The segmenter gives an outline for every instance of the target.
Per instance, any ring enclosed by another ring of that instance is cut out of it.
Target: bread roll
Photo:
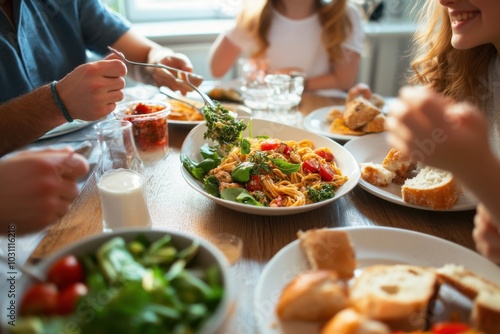
[[[320,334],[391,334],[390,329],[384,324],[378,321],[370,319],[351,308],[346,308],[335,315],[332,319],[328,321],[322,329]]]
[[[450,172],[427,166],[420,170],[416,176],[406,180],[401,188],[402,199],[406,202],[415,205],[423,206],[438,210],[443,210],[452,208],[458,200],[460,192],[460,187]]]
[[[415,169],[417,164],[416,161],[412,161],[409,157],[400,152],[399,150],[392,148],[388,153],[382,162],[382,166],[387,169],[395,173],[395,177],[392,181],[397,184],[402,184],[411,174]]]
[[[471,322],[475,328],[485,334],[500,334],[500,291],[489,291],[488,290],[479,292],[478,296],[475,298],[471,315]]]
[[[310,265],[312,270],[335,270],[341,279],[349,279],[354,277],[354,271],[357,265],[354,248],[348,233],[342,230],[329,229],[326,228],[322,229],[313,229],[304,232],[300,230],[297,234],[300,241],[300,245],[306,256]]]
[[[379,114],[381,113],[380,109],[379,109],[368,100],[362,97],[358,97],[351,101],[346,104],[343,116],[344,121],[345,125],[351,129],[358,129],[372,120]]]
[[[384,187],[392,183],[392,181],[395,177],[395,173],[385,168],[381,164],[377,164],[370,162],[365,163],[360,163],[361,171],[361,177],[366,181],[376,186]]]
[[[376,117],[361,127],[361,131],[365,133],[374,133],[381,132],[385,131],[385,121],[386,117],[382,114],[378,114]]]
[[[346,307],[348,300],[346,283],[340,279],[335,271],[318,270],[320,271],[309,271],[298,275],[285,287],[278,301],[276,309],[278,317],[283,320],[322,321],[326,321],[332,317],[338,312]]]
[[[426,317],[430,303],[435,299],[439,286],[437,276],[434,271],[420,267],[408,265],[377,265],[366,268],[363,272],[355,281],[350,290],[350,303],[360,313],[370,318],[383,322],[393,330],[423,330],[426,325]]]

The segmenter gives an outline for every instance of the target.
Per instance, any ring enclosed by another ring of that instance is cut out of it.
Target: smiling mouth
[[[475,17],[480,13],[476,12],[461,12],[463,13],[458,13],[450,15],[450,19],[452,23],[459,23],[464,21],[469,20]]]

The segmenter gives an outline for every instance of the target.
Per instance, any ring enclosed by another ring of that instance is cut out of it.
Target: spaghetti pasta
[[[218,181],[220,191],[229,188],[245,188],[260,204],[273,207],[281,207],[301,206],[327,199],[333,197],[337,189],[345,183],[348,179],[337,166],[332,152],[325,147],[315,149],[312,141],[306,139],[299,141],[282,141],[278,139],[262,138],[248,138],[243,140],[249,144],[249,148],[244,145],[235,145],[217,167],[209,171],[208,176],[213,175]],[[233,175],[237,168],[244,168],[248,169],[244,180],[238,179]]]

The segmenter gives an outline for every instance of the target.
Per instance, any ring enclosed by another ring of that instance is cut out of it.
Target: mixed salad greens
[[[138,235],[136,239],[127,243],[120,237],[115,237],[104,244],[94,253],[78,259],[79,265],[83,268],[84,276],[79,278],[83,282],[76,282],[70,284],[84,284],[87,290],[79,296],[66,314],[51,308],[51,302],[41,306],[39,301],[50,300],[46,298],[28,298],[33,295],[31,291],[41,283],[35,284],[25,292],[21,305],[21,316],[11,333],[185,333],[196,333],[214,312],[221,301],[224,293],[220,270],[214,265],[204,269],[193,266],[193,261],[199,249],[199,244],[195,242],[183,249],[175,248],[170,234],[152,243],[143,235]],[[49,278],[46,286],[54,285]],[[64,276],[69,270],[65,270],[60,273]]]

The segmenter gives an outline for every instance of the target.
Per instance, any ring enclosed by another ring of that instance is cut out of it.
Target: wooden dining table
[[[227,233],[239,237],[243,242],[242,256],[231,268],[237,291],[236,306],[232,315],[225,324],[224,333],[258,333],[258,326],[254,314],[253,301],[256,285],[265,266],[278,251],[297,238],[297,231],[326,227],[375,226],[388,227],[420,232],[450,241],[474,251],[474,243],[472,237],[474,210],[443,212],[416,209],[393,203],[368,193],[358,185],[351,192],[328,205],[314,210],[299,214],[279,216],[266,216],[243,213],[221,206],[189,187],[181,174],[180,152],[183,142],[192,127],[169,126],[170,153],[168,157],[151,168],[146,168],[147,188],[147,201],[152,215],[152,228],[166,229],[192,233],[212,241],[220,233]],[[100,200],[94,176],[90,175],[68,213],[57,223],[51,226],[42,240],[30,256],[32,261],[42,259],[61,248],[83,239],[103,232]],[[343,104],[344,99],[305,93],[299,108],[304,116],[321,107]],[[386,240],[376,240],[373,242],[383,244]]]

